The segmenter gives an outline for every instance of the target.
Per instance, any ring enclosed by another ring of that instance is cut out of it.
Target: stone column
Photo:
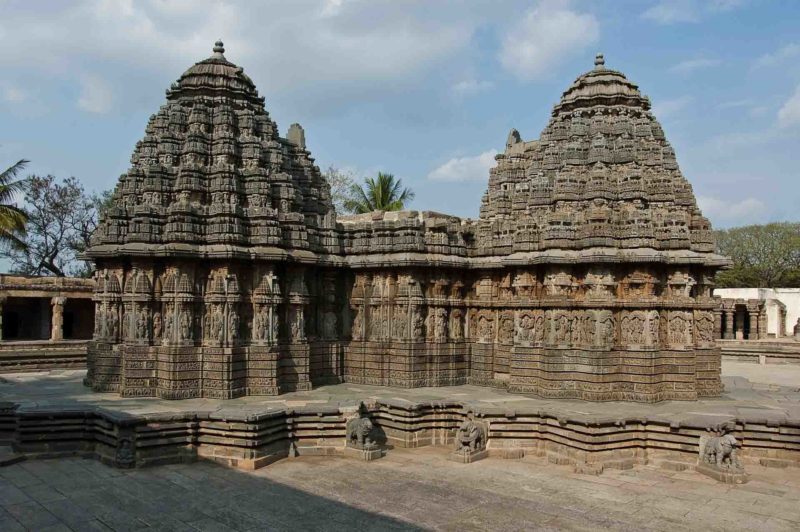
[[[51,325],[51,332],[50,341],[59,341],[63,340],[63,313],[64,305],[66,301],[65,297],[56,296],[51,299],[52,310]]]
[[[7,296],[0,296],[0,341],[2,341],[4,337],[3,336],[3,308],[7,298]]]
[[[729,340],[734,339],[734,309],[725,309],[723,310],[725,317],[725,326],[724,339]]]
[[[760,337],[759,332],[759,313],[757,309],[752,310],[748,308],[749,324],[750,324],[749,333],[747,337],[748,340],[755,340]]]
[[[714,310],[714,339],[722,339],[722,320],[723,310],[720,308]]]
[[[768,334],[767,323],[767,313],[765,307],[761,307],[759,314],[758,320],[759,324],[759,330],[758,339],[766,339]]]

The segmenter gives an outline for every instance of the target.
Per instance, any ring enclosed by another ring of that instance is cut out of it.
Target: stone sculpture
[[[352,419],[347,423],[347,444],[351,447],[359,449],[366,449],[374,447],[375,443],[370,438],[370,434],[373,429],[373,425],[371,421],[368,417],[363,417],[359,416]]]
[[[468,418],[463,421],[456,433],[456,452],[476,452],[484,449],[486,443],[484,429],[472,419]]]
[[[738,456],[738,449],[740,445],[732,433],[732,427],[726,423],[708,430],[709,434],[703,437],[700,442],[698,471],[726,483],[743,483],[747,481],[747,476]]]
[[[455,436],[455,447],[454,451],[450,456],[450,460],[466,463],[470,463],[484,458],[488,456],[488,452],[486,448],[487,440],[487,431],[485,426],[481,423],[476,421],[472,415],[468,415],[461,424],[457,430]]]
[[[793,335],[795,340],[800,341],[800,319],[799,317],[796,323],[793,328]]]
[[[382,456],[381,450],[371,436],[374,429],[374,426],[368,415],[368,410],[365,404],[360,402],[355,416],[346,423],[346,433],[345,454],[367,461],[376,459]]]
[[[299,124],[282,138],[251,78],[225,57],[223,43],[215,44],[212,56],[189,67],[168,90],[165,103],[151,118],[85,255],[95,262],[99,280],[94,298],[102,314],[87,354],[92,389],[135,396],[228,398],[308,389],[315,384],[343,382],[410,387],[471,383],[552,398],[643,401],[692,400],[721,394],[720,351],[710,337],[713,277],[729,261],[715,254],[711,226],[701,212],[645,95],[620,72],[608,69],[602,56],[563,93],[539,138],[527,141],[513,129],[489,176],[478,219],[469,221],[434,212],[378,212],[337,218],[328,184],[313,160]],[[129,363],[149,368],[129,372]]]
[[[118,440],[115,456],[115,463],[117,467],[124,468],[131,468],[135,466],[135,452],[133,439],[129,437],[120,437]]]

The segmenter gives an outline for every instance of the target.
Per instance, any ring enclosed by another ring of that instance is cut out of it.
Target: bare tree
[[[331,199],[338,214],[351,212],[346,208],[346,204],[352,200],[352,188],[356,178],[352,172],[341,170],[331,165],[322,173],[331,187]]]
[[[5,246],[0,255],[10,260],[14,272],[30,275],[53,275],[57,276],[78,275],[86,276],[91,274],[91,268],[78,259],[78,254],[87,247],[91,233],[97,226],[99,215],[108,201],[109,194],[87,195],[78,179],[74,177],[66,178],[60,184],[53,175],[41,176],[32,175],[24,181],[24,211],[27,216],[26,235],[22,240],[25,246]]]

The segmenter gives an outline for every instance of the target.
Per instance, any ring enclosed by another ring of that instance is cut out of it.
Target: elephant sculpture
[[[702,448],[701,457],[703,463],[722,469],[741,469],[742,467],[737,454],[737,450],[739,444],[735,437],[731,434],[727,428],[723,428],[717,432],[717,435],[709,437]]]
[[[368,449],[375,446],[375,442],[372,441],[370,437],[373,427],[371,420],[367,417],[356,417],[347,422],[346,430],[347,445],[354,448],[361,449]]]
[[[486,445],[486,437],[485,432],[482,426],[471,419],[466,419],[460,426],[456,433],[456,451],[471,453],[483,450]]]

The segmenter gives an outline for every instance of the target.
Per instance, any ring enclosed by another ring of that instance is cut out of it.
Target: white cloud
[[[17,104],[23,102],[28,99],[28,94],[20,88],[9,84],[0,86],[0,98],[4,101],[11,104]]]
[[[648,19],[661,24],[671,24],[685,22],[698,22],[700,18],[696,6],[693,1],[687,0],[663,0],[648,9],[642,14],[642,18]]]
[[[778,112],[778,125],[781,127],[788,127],[800,125],[800,84],[798,86],[793,94],[783,105]]]
[[[451,91],[458,96],[471,96],[491,89],[495,85],[490,81],[483,80],[467,79],[454,84],[451,88]]]
[[[725,226],[732,225],[743,225],[760,221],[767,212],[767,207],[765,203],[758,199],[751,197],[740,200],[726,200],[714,197],[704,196],[698,196],[697,200],[703,214],[712,221],[712,224]]]
[[[739,152],[743,149],[762,146],[771,142],[775,139],[780,136],[777,128],[772,127],[767,129],[742,132],[734,132],[721,134],[711,137],[706,144],[708,149],[725,156],[734,156],[735,152]]]
[[[689,106],[694,100],[692,96],[683,96],[677,98],[655,102],[652,111],[658,120],[663,120],[669,118],[679,113]]]
[[[641,16],[645,19],[651,20],[659,24],[692,23],[698,22],[702,19],[718,13],[730,11],[744,6],[748,0],[661,0],[645,11]]]
[[[495,157],[498,153],[496,149],[492,149],[475,156],[452,158],[428,174],[428,178],[432,180],[445,181],[484,181],[488,179],[489,171],[495,164]]]
[[[716,66],[721,63],[718,59],[698,58],[680,62],[673,66],[669,69],[671,72],[683,74],[688,74],[694,71]]]
[[[795,43],[791,43],[784,46],[778,50],[772,53],[768,53],[761,56],[754,62],[753,67],[758,68],[774,67],[794,58],[800,56],[800,45]]]
[[[505,68],[519,77],[528,80],[539,79],[547,76],[550,70],[567,57],[583,50],[597,41],[599,37],[599,23],[593,15],[568,9],[564,3],[542,2],[524,14],[521,18],[507,33],[503,41],[500,53],[500,61]]]
[[[454,11],[451,5],[408,4],[388,1],[358,2],[356,10],[352,0],[302,2],[229,0],[221,3],[215,0],[142,1],[124,0],[78,0],[54,3],[49,9],[37,9],[29,3],[18,3],[4,10],[0,38],[21,52],[0,55],[0,66],[38,72],[44,78],[80,83],[81,72],[102,70],[108,78],[120,79],[135,72],[138,79],[161,80],[162,89],[184,69],[210,54],[215,39],[224,40],[228,59],[243,66],[265,95],[303,93],[304,100],[330,101],[332,96],[342,101],[362,101],[367,94],[382,94],[413,82],[432,67],[442,65],[470,43],[473,31],[488,8]],[[130,85],[119,82],[117,100],[138,96]]]
[[[111,86],[106,81],[99,77],[94,75],[84,75],[80,81],[81,85],[81,90],[77,104],[79,108],[88,112],[101,114],[110,111],[114,102]]]

